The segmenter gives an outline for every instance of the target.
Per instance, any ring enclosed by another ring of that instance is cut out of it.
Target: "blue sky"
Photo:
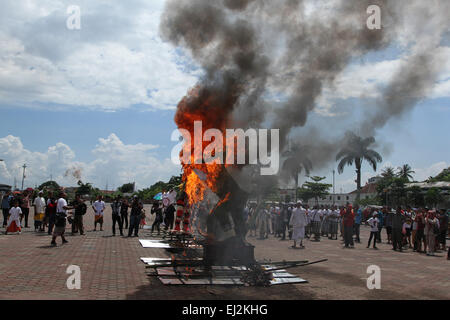
[[[170,152],[175,143],[169,140],[175,126],[173,119],[177,103],[202,75],[202,70],[186,50],[163,41],[159,34],[159,20],[166,1],[160,0],[151,2],[135,0],[125,5],[119,1],[76,1],[81,8],[81,30],[71,31],[65,28],[67,1],[43,1],[38,4],[12,1],[5,1],[0,17],[0,156],[0,183],[13,184],[14,178],[21,178],[19,167],[25,162],[29,166],[25,186],[40,184],[51,175],[62,185],[74,185],[77,179],[71,174],[76,168],[81,168],[81,178],[101,188],[107,183],[110,188],[135,180],[139,188],[147,187],[158,180],[164,180],[181,170],[170,162]],[[445,58],[438,79],[433,87],[412,110],[399,119],[392,119],[376,133],[377,149],[384,158],[377,173],[373,173],[367,164],[363,165],[363,181],[379,172],[383,167],[410,164],[416,172],[415,179],[421,180],[438,173],[444,168],[450,166],[449,122],[450,118],[450,31],[446,25],[436,50]],[[404,33],[387,49],[355,58],[339,76],[333,86],[325,88],[304,129],[316,126],[323,128],[325,136],[349,128],[357,127],[363,113],[369,111],[374,100],[397,68],[414,50],[414,40],[430,36],[406,25]],[[336,190],[346,192],[354,190],[354,168],[347,168],[342,175],[337,175]],[[328,165],[311,173],[325,176],[331,182],[331,172],[336,162],[330,161]],[[420,12],[420,1],[411,6]],[[270,92],[275,98],[278,92]]]

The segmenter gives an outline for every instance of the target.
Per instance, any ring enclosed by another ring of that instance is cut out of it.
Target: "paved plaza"
[[[21,235],[4,235],[4,227],[0,236],[0,299],[198,299],[417,299],[450,299],[450,261],[446,260],[446,252],[438,252],[434,258],[408,250],[402,253],[392,251],[391,246],[384,243],[379,244],[379,250],[367,249],[366,244],[369,233],[368,227],[362,227],[362,244],[356,244],[356,249],[342,249],[341,241],[322,238],[322,242],[305,242],[306,249],[298,250],[290,249],[291,241],[282,241],[272,236],[265,240],[257,240],[251,237],[247,239],[256,246],[255,253],[258,260],[269,259],[273,261],[288,260],[317,260],[325,258],[329,260],[318,264],[290,269],[290,272],[310,281],[304,284],[263,287],[194,286],[163,286],[157,278],[148,277],[140,257],[169,257],[165,250],[142,248],[136,237],[124,238],[117,235],[112,238],[111,221],[111,209],[109,203],[105,215],[104,231],[93,231],[93,211],[90,207],[85,217],[86,236],[70,236],[70,224],[66,232],[68,244],[62,245],[59,237],[57,247],[50,247],[51,237],[44,233],[35,233],[34,228],[24,229]],[[66,282],[69,276],[66,272],[68,265],[79,265],[81,272],[81,289],[67,289]],[[367,269],[372,264],[381,268],[381,289],[369,290],[366,285],[368,276]],[[140,238],[148,238],[149,230],[140,230]],[[146,222],[150,224],[153,217],[148,217]],[[29,225],[33,227],[32,217]],[[383,229],[384,241],[386,236]]]

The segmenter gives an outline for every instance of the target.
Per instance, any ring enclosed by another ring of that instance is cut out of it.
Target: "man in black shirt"
[[[141,217],[143,206],[136,195],[135,195],[132,202],[131,207],[130,220],[130,224],[129,228],[128,237],[131,237],[134,229],[134,234],[137,238],[138,235],[139,225]]]
[[[129,205],[127,199],[123,199],[123,200],[120,207],[120,212],[122,224],[123,228],[127,229],[128,227],[128,211]]]
[[[76,195],[76,198],[73,204],[75,211],[74,217],[72,225],[72,235],[73,235],[78,232],[80,232],[80,235],[84,235],[83,220],[83,216],[86,212],[87,211],[87,207],[83,200],[82,200],[80,195]]]
[[[122,220],[120,216],[121,203],[119,197],[117,197],[113,202],[111,205],[112,209],[112,222],[113,222],[112,226],[113,236],[115,236],[115,228],[116,222],[118,223],[119,227],[120,235],[123,236],[123,232],[122,229],[123,225],[122,224]]]

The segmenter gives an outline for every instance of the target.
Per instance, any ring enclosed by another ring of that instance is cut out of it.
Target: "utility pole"
[[[333,174],[333,205],[335,205],[335,172],[334,168],[332,172]]]
[[[27,167],[25,163],[22,167],[23,169],[22,183],[21,187],[21,191],[23,191],[24,186],[25,172],[26,167]]]

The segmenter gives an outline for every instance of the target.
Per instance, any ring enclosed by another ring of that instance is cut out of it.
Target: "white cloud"
[[[199,75],[197,69],[180,68],[180,60],[186,59],[169,44],[162,41],[158,34],[159,19],[163,8],[164,1],[147,1],[135,0],[127,3],[106,1],[78,1],[81,11],[81,30],[70,30],[66,29],[67,5],[65,1],[44,1],[37,6],[31,2],[7,2],[0,15],[0,78],[0,104],[13,106],[42,107],[49,104],[53,107],[64,108],[76,106],[111,111],[137,105],[153,109],[173,109],[189,87],[194,85]]]
[[[76,185],[77,178],[73,177],[70,173],[77,169],[81,170],[81,180],[92,183],[103,190],[107,182],[110,190],[113,186],[116,188],[124,183],[135,181],[137,188],[144,188],[159,180],[168,180],[171,175],[179,174],[181,168],[173,164],[169,158],[160,160],[151,152],[159,147],[148,144],[125,144],[113,133],[106,138],[99,138],[98,143],[92,151],[94,158],[93,162],[84,162],[76,161],[76,156],[69,146],[60,142],[48,148],[46,152],[31,151],[24,147],[20,138],[10,135],[0,139],[0,158],[5,161],[0,163],[0,179],[4,182],[13,184],[16,177],[18,187],[20,188],[22,173],[22,164],[27,163],[25,185],[33,187],[47,181],[53,174],[53,179],[62,185],[67,186]],[[69,169],[69,174],[65,173]]]
[[[414,180],[419,181],[423,181],[427,179],[431,176],[435,176],[440,173],[443,169],[450,167],[450,163],[444,162],[446,161],[440,161],[442,162],[435,163],[428,167],[424,168],[414,168],[412,169],[416,172],[413,174]]]

